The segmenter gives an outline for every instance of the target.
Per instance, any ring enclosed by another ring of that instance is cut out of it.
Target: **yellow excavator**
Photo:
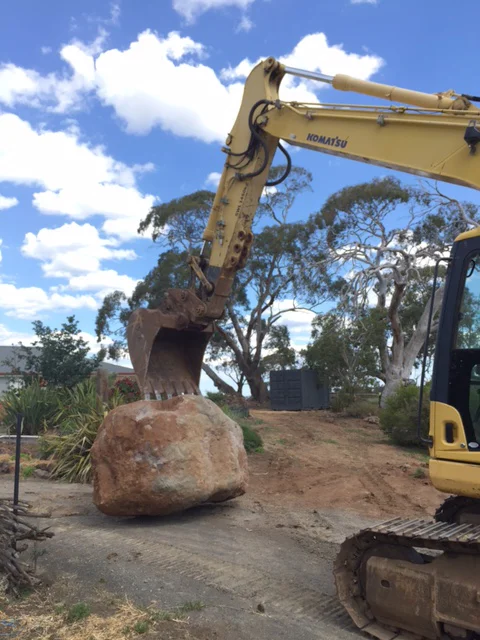
[[[344,75],[329,76],[288,67],[271,57],[258,64],[247,78],[239,114],[223,148],[226,160],[207,226],[203,234],[204,243],[199,256],[190,256],[191,286],[186,290],[169,289],[159,310],[140,309],[131,314],[127,330],[129,351],[140,386],[146,398],[163,399],[186,393],[197,393],[204,351],[213,332],[213,323],[221,318],[237,271],[246,264],[253,241],[251,226],[264,187],[269,186],[269,169],[277,148],[287,157],[286,172],[291,162],[281,140],[297,146],[480,190],[480,106],[478,97],[448,93],[430,94],[360,80]],[[436,348],[431,392],[429,445],[431,481],[436,488],[450,495],[432,521],[397,519],[363,530],[342,544],[334,568],[338,596],[357,627],[380,640],[423,638],[480,638],[480,440],[478,394],[480,375],[480,334],[471,336],[462,306],[467,299],[480,296],[480,228],[460,234],[454,243],[448,265]],[[379,106],[285,102],[279,98],[280,83],[286,74],[312,81],[326,82],[339,91],[348,91],[390,101]]]

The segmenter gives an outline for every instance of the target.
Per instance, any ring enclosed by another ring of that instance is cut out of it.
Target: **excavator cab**
[[[430,476],[435,487],[444,492],[471,498],[480,498],[480,228],[459,235],[454,244],[447,272],[442,310],[439,323],[431,395],[430,440]]]

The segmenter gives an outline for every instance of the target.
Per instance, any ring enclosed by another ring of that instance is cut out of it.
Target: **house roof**
[[[12,370],[11,366],[7,365],[6,362],[11,362],[17,365],[21,365],[21,351],[19,346],[12,345],[10,346],[0,345],[0,376],[10,374]],[[103,362],[99,367],[111,374],[127,374],[134,375],[134,370],[131,368],[122,366],[108,362]],[[39,352],[38,348],[34,351]]]

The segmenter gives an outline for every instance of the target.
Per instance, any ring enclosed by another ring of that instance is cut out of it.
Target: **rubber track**
[[[378,545],[388,544],[419,549],[426,549],[444,552],[448,551],[456,553],[480,554],[480,525],[448,523],[427,521],[418,519],[410,520],[397,517],[374,527],[368,528],[345,540],[336,559],[334,571],[338,595],[342,603],[357,626],[363,631],[380,640],[412,640],[412,636],[409,632],[391,629],[375,621],[360,590],[359,573],[364,553]]]

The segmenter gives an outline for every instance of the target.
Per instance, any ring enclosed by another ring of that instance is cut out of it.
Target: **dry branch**
[[[16,593],[21,586],[33,586],[37,581],[33,574],[34,570],[20,559],[20,553],[26,550],[27,544],[17,544],[21,541],[29,540],[42,541],[55,535],[48,528],[40,529],[31,524],[26,518],[35,517],[45,517],[45,515],[33,514],[29,512],[30,505],[21,501],[16,507],[11,499],[0,498],[0,574],[1,588]]]

